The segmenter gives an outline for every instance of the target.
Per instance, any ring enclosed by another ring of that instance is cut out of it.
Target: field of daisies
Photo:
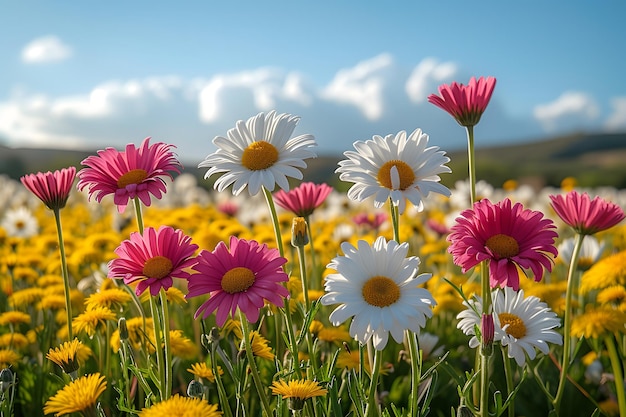
[[[440,182],[449,171],[449,158],[420,128],[354,142],[336,168],[337,184],[313,184],[301,172],[317,153],[313,134],[293,135],[300,118],[273,110],[244,119],[212,141],[216,150],[195,166],[182,168],[174,144],[145,138],[122,149],[106,148],[83,160],[79,166],[23,176],[19,182],[0,176],[0,414],[22,416],[308,416],[394,417],[405,416],[626,416],[624,365],[626,357],[626,191],[608,188],[581,189],[570,179],[560,188],[535,189],[515,183],[491,184],[475,176],[475,130],[497,84],[493,76],[442,86],[427,99],[459,124],[459,141],[467,140],[468,177],[449,189]],[[206,184],[200,184],[189,170],[205,171]]]

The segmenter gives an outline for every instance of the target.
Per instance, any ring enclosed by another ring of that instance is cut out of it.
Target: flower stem
[[[173,380],[172,373],[173,372],[172,365],[172,359],[170,335],[169,324],[169,312],[167,298],[165,290],[161,287],[160,294],[160,300],[162,312],[163,341],[164,339],[163,351],[164,379],[163,383],[165,392],[165,397],[162,401],[171,398],[171,393]]]
[[[317,270],[316,255],[314,247],[313,238],[313,234],[312,236],[311,229],[310,216],[306,215],[305,218],[306,225],[309,238],[309,242],[311,255],[311,271],[313,272],[313,276],[312,289],[318,289],[319,285],[319,281],[317,278]]]
[[[269,417],[272,416],[272,411],[269,402],[267,398],[259,375],[251,345],[249,324],[247,319],[244,314],[240,311],[240,318],[242,326],[242,331],[245,345],[245,349],[251,372],[252,378],[261,401],[264,413]]]
[[[476,201],[476,166],[474,146],[474,137],[473,126],[469,125],[471,126],[466,126],[467,135],[468,143],[468,166],[469,172],[470,194],[470,201],[472,207]]]
[[[584,234],[577,234],[576,236],[568,273],[567,281],[566,300],[563,330],[564,334],[563,339],[563,356],[561,366],[561,372],[557,392],[554,398],[553,403],[554,409],[558,412],[562,398],[563,398],[565,384],[567,379],[570,360],[572,340],[571,334],[572,310],[572,300],[575,282],[574,277],[578,262],[580,252],[584,238]]]
[[[500,350],[501,350],[504,368],[507,388],[507,398],[515,388],[513,382],[513,373],[511,367],[511,362],[507,355],[505,350],[503,346],[500,346]],[[507,413],[509,417],[515,417],[514,398],[511,398],[507,408]]]
[[[269,191],[264,187],[262,187],[270,213],[272,221],[275,234],[276,241],[280,256],[284,258],[284,251],[281,232],[275,205],[270,191]]]
[[[399,216],[398,207],[394,205],[390,197],[389,201],[391,220],[392,221],[393,235],[393,239],[398,243],[400,243],[399,230]]]
[[[155,381],[158,387],[161,400],[164,400],[166,392],[164,388],[165,378],[165,365],[160,343],[162,330],[160,314],[159,313],[156,298],[150,295],[150,301],[151,313],[153,320],[153,327],[155,339],[155,354],[157,361],[158,377],[160,381]]]
[[[136,197],[133,199],[135,210],[136,219],[137,221],[138,230],[143,236],[144,226],[143,220],[142,216],[141,203],[138,197]]]
[[[409,344],[409,348],[411,364],[411,390],[409,410],[409,417],[415,417],[419,415],[419,407],[418,402],[419,398],[418,389],[421,380],[422,360],[419,350],[419,344],[416,333],[406,330],[406,337]]]
[[[64,241],[63,236],[59,209],[55,209],[53,210],[55,218],[58,237],[60,255],[63,280],[66,309],[67,316],[68,338],[69,341],[73,340],[72,323],[72,317],[70,293],[69,276],[64,245]]]
[[[379,412],[377,403],[376,398],[376,393],[382,360],[382,351],[375,349],[374,357],[374,361],[370,383],[369,393],[368,398],[368,403],[366,409],[365,416],[370,417],[379,416]]]
[[[479,347],[480,363],[480,393],[480,412],[482,417],[488,417],[489,389],[490,380],[489,373],[489,353]],[[482,314],[490,314],[491,306],[491,291],[489,279],[489,269],[488,261],[483,261],[480,266],[481,280],[481,290],[483,301],[483,307]]]
[[[624,379],[622,371],[622,365],[614,340],[613,335],[607,334],[604,339],[608,352],[614,376],[616,393],[618,401],[619,413],[620,416],[626,416],[626,397],[624,389]]]

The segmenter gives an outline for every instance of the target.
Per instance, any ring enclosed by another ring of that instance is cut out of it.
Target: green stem
[[[165,290],[161,287],[160,294],[160,298],[162,313],[163,339],[164,341],[163,352],[164,377],[163,386],[164,384],[165,397],[162,401],[170,398],[172,389],[173,379],[172,375],[173,371],[172,366],[172,357],[170,336],[169,315],[169,311],[167,298]]]
[[[469,172],[470,194],[470,201],[472,208],[476,200],[476,166],[474,144],[474,137],[473,126],[467,126],[466,129],[467,133],[468,145],[468,164]]]
[[[68,338],[69,341],[73,340],[72,323],[72,316],[70,292],[69,277],[68,269],[66,259],[62,229],[59,209],[55,209],[53,210],[55,218],[57,231],[58,235],[59,247],[63,280],[66,309],[67,316]]]
[[[489,371],[489,353],[479,347],[480,367],[481,376],[480,377],[480,412],[482,417],[488,417],[489,391],[490,380]],[[488,261],[483,261],[480,266],[481,278],[481,291],[483,302],[482,314],[490,314],[491,306],[491,289],[489,279],[489,266]]]
[[[612,334],[607,334],[604,339],[608,352],[614,376],[616,393],[618,401],[618,406],[620,411],[619,416],[626,416],[626,397],[624,389],[624,379],[622,371],[622,360],[621,362]]]
[[[416,333],[408,330],[406,332],[406,336],[409,343],[409,348],[411,363],[411,392],[409,410],[409,417],[415,417],[419,415],[419,407],[418,403],[419,399],[418,390],[421,378],[422,360],[419,350],[419,345]]]
[[[374,361],[370,383],[368,399],[368,403],[366,409],[365,417],[370,417],[379,416],[379,412],[377,403],[376,398],[376,393],[382,360],[382,351],[375,350],[374,357]]]
[[[577,234],[576,236],[568,273],[567,281],[566,300],[563,330],[564,334],[563,349],[563,356],[561,366],[561,372],[557,392],[554,398],[553,403],[554,409],[558,412],[563,396],[569,368],[572,342],[571,332],[572,312],[572,301],[575,283],[574,274],[577,268],[578,260],[584,237],[582,234]]]
[[[300,271],[304,302],[307,313],[310,309],[310,302],[308,294],[308,283],[306,265],[304,247],[299,246],[297,249],[297,255],[298,253]]]
[[[263,187],[263,191],[269,208],[274,230],[275,234],[276,241],[280,256],[284,258],[284,251],[281,232],[277,214],[273,198],[270,191]]]
[[[512,393],[514,389],[513,374],[511,367],[511,362],[507,355],[505,350],[503,346],[499,346],[502,353],[502,357],[504,366],[506,383],[507,387],[507,398]],[[507,412],[509,417],[515,417],[515,413],[514,398],[511,398],[507,408]]]
[[[158,387],[161,400],[165,399],[165,391],[164,387],[165,379],[164,359],[162,353],[160,341],[161,341],[161,333],[162,329],[160,316],[157,305],[156,298],[150,295],[150,304],[153,321],[153,326],[155,341],[155,354],[157,361],[158,376],[159,380],[155,382]]]
[[[217,365],[215,352],[216,348],[215,344],[218,342],[213,342],[210,348],[211,365],[217,386],[218,394],[220,401],[221,409],[225,417],[233,417],[231,408],[228,400],[228,396],[226,393],[221,376],[219,373],[219,369]]]
[[[240,310],[240,318],[242,326],[242,330],[245,346],[246,355],[248,360],[254,385],[261,400],[264,413],[269,417],[272,416],[272,411],[268,400],[265,394],[265,391],[259,375],[252,349],[249,325],[248,321],[244,314]]]
[[[143,234],[144,229],[144,225],[142,216],[141,203],[138,197],[135,197],[133,200],[134,204],[137,223],[140,234]]]
[[[400,243],[399,230],[399,214],[398,207],[394,205],[391,199],[391,197],[389,200],[391,220],[392,224],[393,232],[393,239],[398,243]]]
[[[311,270],[313,273],[312,289],[318,289],[319,285],[319,281],[317,275],[316,251],[315,253],[312,231],[310,220],[310,216],[304,216],[305,219],[309,241],[311,256]]]

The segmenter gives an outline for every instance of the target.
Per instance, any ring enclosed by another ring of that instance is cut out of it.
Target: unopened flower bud
[[[125,317],[121,317],[118,321],[118,327],[120,340],[128,340],[129,336],[129,335]]]
[[[493,349],[493,345],[495,329],[494,320],[492,314],[483,314],[481,321],[481,351],[483,355],[488,356],[492,355]]]
[[[0,371],[0,392],[3,392],[7,390],[13,385],[14,379],[14,375],[12,371],[8,368],[5,368]]]
[[[457,410],[456,416],[459,417],[474,417],[474,415],[470,409],[466,406],[464,405],[460,405]]]
[[[187,394],[189,397],[196,398],[202,398],[204,393],[204,385],[200,382],[194,379],[195,380],[191,380],[187,388]]]
[[[291,242],[294,247],[302,247],[309,243],[309,239],[307,231],[307,225],[306,220],[302,217],[295,217],[292,222],[292,229]]]

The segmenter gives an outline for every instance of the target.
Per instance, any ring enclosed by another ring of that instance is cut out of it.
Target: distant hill
[[[575,177],[581,186],[595,186],[604,185],[626,188],[626,132],[617,134],[577,134],[529,142],[508,144],[498,146],[482,147],[477,143],[476,153],[477,163],[477,178],[485,180],[496,186],[501,186],[505,180],[513,179],[536,186],[553,185],[558,186],[565,177]],[[54,149],[11,148],[0,145],[0,174],[5,174],[16,179],[28,173],[58,169],[72,165],[80,167],[80,161],[96,152]],[[308,167],[303,177],[308,181],[330,183],[341,189],[347,188],[347,184],[339,184],[338,176],[334,172],[343,155],[321,155],[316,159],[308,160]],[[442,175],[442,182],[450,187],[457,180],[467,178],[467,150],[447,152],[451,159],[449,165],[454,172]],[[205,171],[196,168],[198,161],[189,162],[182,161],[187,171],[201,178]]]

